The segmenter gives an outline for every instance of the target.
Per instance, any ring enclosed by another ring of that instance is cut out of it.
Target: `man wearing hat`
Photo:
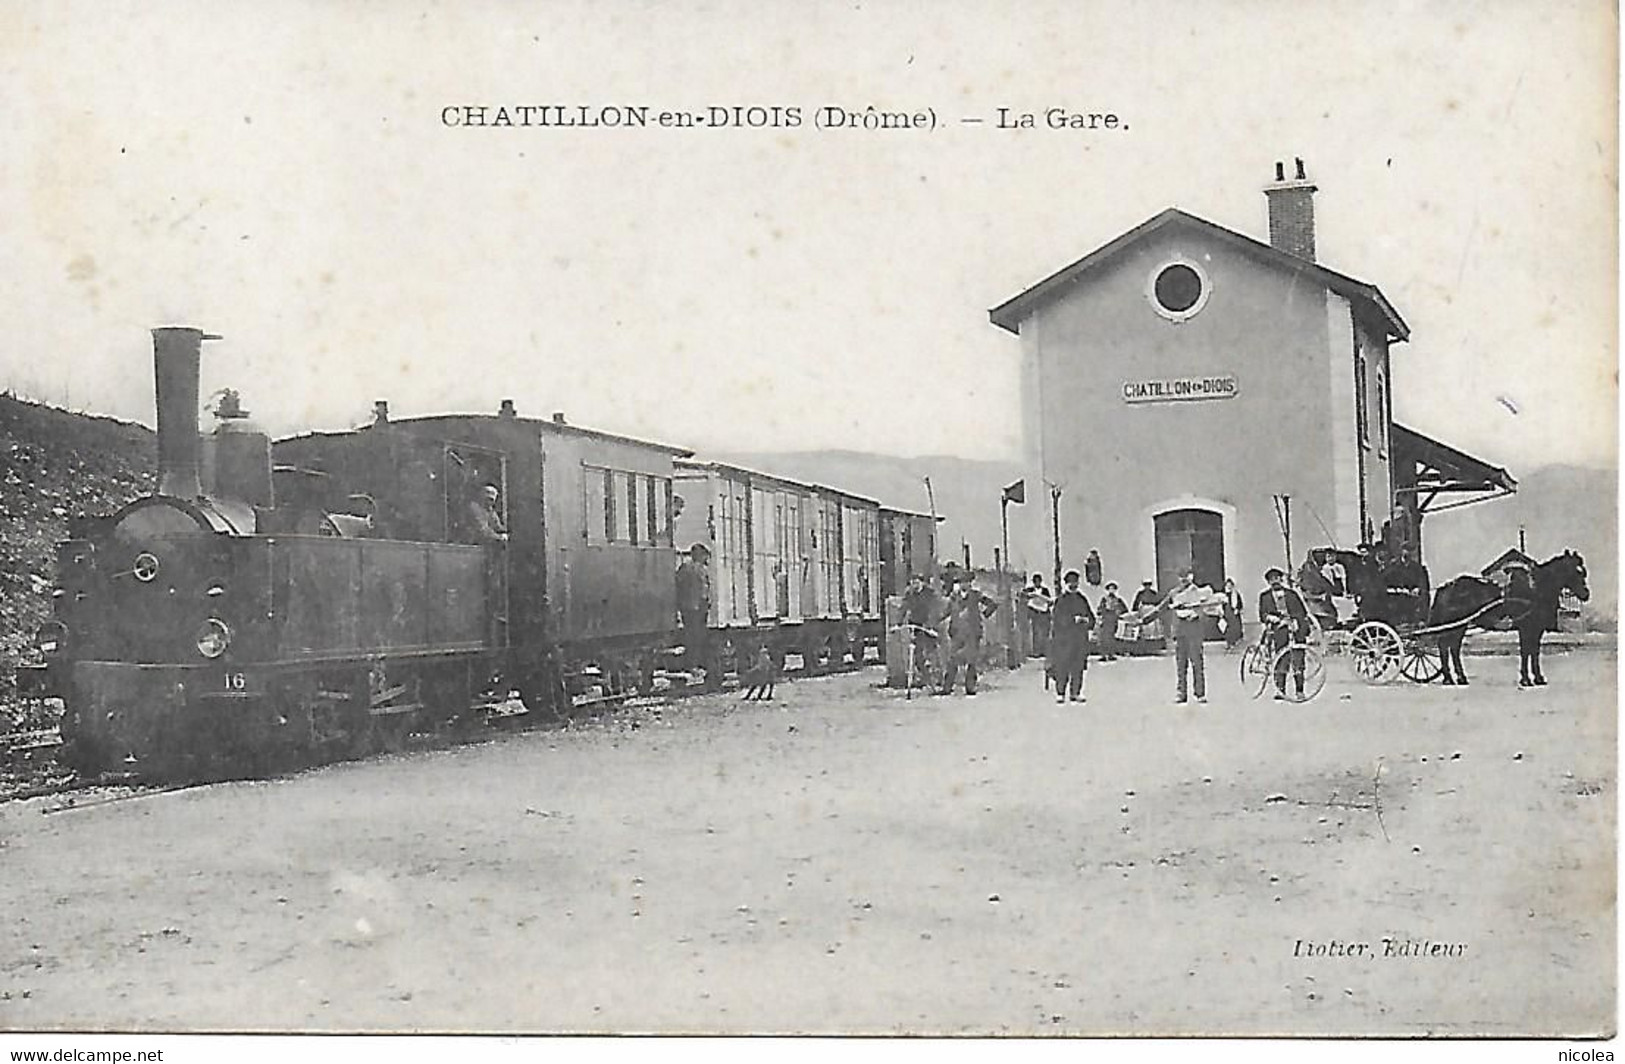
[[[1164,605],[1172,611],[1174,620],[1177,685],[1176,703],[1187,702],[1187,675],[1197,703],[1206,703],[1205,665],[1203,643],[1205,628],[1204,614],[1214,596],[1210,590],[1195,583],[1194,571],[1186,569],[1181,572],[1181,583],[1165,600]]]
[[[1117,631],[1120,620],[1128,612],[1128,608],[1118,593],[1118,584],[1114,581],[1108,581],[1105,585],[1105,592],[1101,598],[1098,606],[1099,624],[1099,641],[1102,661],[1112,661],[1116,659],[1118,646]]]
[[[709,656],[708,616],[711,603],[710,575],[708,566],[709,550],[703,544],[694,543],[686,553],[686,557],[676,571],[676,601],[681,622],[686,665],[705,668],[707,683],[712,686],[720,686],[720,670],[713,669]]]
[[[1140,588],[1133,599],[1132,607],[1140,624],[1136,648],[1141,653],[1156,653],[1165,641],[1159,611],[1163,598],[1156,589],[1152,580],[1148,578],[1143,580]]]
[[[1086,701],[1089,633],[1095,624],[1095,616],[1087,599],[1079,588],[1080,573],[1071,569],[1064,576],[1064,589],[1055,601],[1049,655],[1049,669],[1054,678],[1058,703]]]
[[[1299,593],[1286,585],[1284,571],[1273,566],[1264,574],[1269,587],[1260,596],[1258,615],[1265,631],[1266,644],[1273,659],[1284,648],[1307,637],[1309,629],[1309,616],[1306,604]],[[1275,700],[1286,699],[1286,676],[1289,666],[1293,675],[1295,690],[1299,699],[1303,697],[1305,659],[1301,648],[1280,656],[1274,668]]]
[[[973,573],[960,573],[956,586],[949,599],[948,628],[950,655],[939,694],[951,694],[962,666],[965,676],[965,695],[975,696],[986,619],[998,608],[997,600],[979,590]]]

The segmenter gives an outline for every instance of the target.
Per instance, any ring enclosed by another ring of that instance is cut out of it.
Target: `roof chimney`
[[[501,400],[499,412],[499,416],[506,418],[516,418],[517,413],[514,399],[509,398]]]
[[[556,411],[552,413],[551,419],[554,424],[561,425],[566,424],[564,412],[560,411]]]
[[[1310,262],[1316,260],[1316,250],[1313,199],[1317,187],[1307,179],[1303,159],[1295,158],[1295,177],[1286,179],[1284,163],[1278,161],[1275,165],[1275,182],[1264,188],[1268,202],[1269,243],[1274,247]]]
[[[389,420],[389,404],[387,400],[380,399],[375,401],[373,412],[374,420],[376,424],[386,424]]]
[[[200,440],[198,426],[200,354],[202,341],[221,338],[190,327],[163,327],[152,329],[154,341],[155,391],[159,460],[159,495],[190,500],[202,494],[200,479]]]

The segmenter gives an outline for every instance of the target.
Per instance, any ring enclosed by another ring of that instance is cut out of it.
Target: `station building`
[[[1266,243],[1175,208],[1165,210],[989,311],[990,322],[1020,338],[1027,504],[1010,515],[1014,559],[1029,571],[1077,567],[1094,547],[1127,598],[1147,578],[1166,591],[1189,566],[1200,583],[1218,589],[1229,576],[1251,597],[1269,565],[1295,569],[1312,546],[1352,547],[1380,540],[1421,550],[1422,519],[1431,510],[1510,493],[1517,483],[1504,471],[1393,421],[1394,352],[1411,337],[1408,325],[1379,288],[1316,261],[1313,185],[1298,160],[1294,177],[1280,163],[1266,188],[1269,239]]]

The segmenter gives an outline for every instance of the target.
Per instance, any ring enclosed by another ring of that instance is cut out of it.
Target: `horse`
[[[1466,575],[1440,586],[1434,596],[1429,616],[1429,627],[1452,625],[1468,620],[1482,628],[1509,622],[1518,630],[1520,657],[1520,687],[1546,685],[1540,662],[1541,639],[1545,631],[1555,627],[1560,594],[1566,590],[1585,602],[1589,597],[1585,560],[1578,552],[1568,550],[1533,567],[1530,599],[1508,598],[1494,582]],[[1469,624],[1464,623],[1438,634],[1445,684],[1468,684],[1461,658],[1461,649]]]
[[[1530,610],[1515,623],[1519,636],[1520,664],[1520,686],[1541,686],[1547,684],[1541,668],[1541,641],[1545,632],[1556,628],[1561,592],[1568,591],[1582,603],[1589,599],[1586,563],[1577,551],[1567,549],[1564,553],[1536,566],[1532,573],[1533,599]]]

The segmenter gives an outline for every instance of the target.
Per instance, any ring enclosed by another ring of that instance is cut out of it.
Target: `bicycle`
[[[1240,662],[1240,682],[1254,699],[1260,698],[1278,674],[1282,677],[1284,691],[1277,689],[1288,700],[1298,703],[1307,702],[1318,696],[1324,688],[1327,679],[1325,662],[1321,652],[1314,644],[1314,631],[1303,637],[1294,632],[1288,643],[1276,649],[1271,649],[1269,638],[1273,626],[1266,626],[1256,641],[1243,650]],[[1294,653],[1301,653],[1303,683],[1301,690],[1296,683],[1285,683],[1289,673],[1296,680],[1291,658]]]
[[[908,637],[907,658],[905,669],[905,700],[911,700],[913,691],[917,685],[928,691],[935,690],[940,683],[940,663],[938,659],[939,633],[934,629],[911,623],[907,623],[892,627],[893,632],[906,632]],[[929,641],[922,647],[920,640],[921,635],[929,637]],[[923,666],[922,670],[916,671],[916,664]],[[922,679],[923,685],[915,682]]]

